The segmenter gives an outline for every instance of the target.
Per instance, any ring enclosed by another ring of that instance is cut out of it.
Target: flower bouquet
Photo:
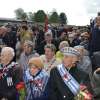
[[[24,82],[20,82],[20,83],[16,85],[16,88],[18,92],[19,98],[19,100],[24,100],[25,98],[25,86]]]
[[[92,95],[91,94],[87,89],[85,85],[80,85],[80,91],[76,97],[75,96],[75,100],[92,100]]]

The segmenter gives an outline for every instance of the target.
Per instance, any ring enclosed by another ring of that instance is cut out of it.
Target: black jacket
[[[58,68],[55,68],[51,70],[50,77],[48,84],[49,90],[49,100],[74,100],[74,96],[67,86],[65,84],[63,81],[63,80],[60,75],[57,69]],[[82,83],[89,87],[90,89],[89,85],[90,86],[89,80],[89,76],[85,73],[82,71],[78,69],[76,68],[78,67],[73,67],[75,68],[70,69],[69,73],[80,83]]]
[[[16,84],[18,84],[21,80],[22,82],[22,74],[21,76],[22,71],[21,71],[20,67],[14,65],[14,67],[13,65],[11,69],[10,67],[6,73],[6,76],[2,77],[1,76],[0,82],[0,100],[1,100],[1,98],[5,97],[6,98],[8,99],[6,100],[16,100],[17,96]],[[9,79],[9,78],[13,80],[11,81],[10,79],[9,82],[10,82],[9,85],[7,80]],[[0,74],[2,74],[2,70],[0,66]]]

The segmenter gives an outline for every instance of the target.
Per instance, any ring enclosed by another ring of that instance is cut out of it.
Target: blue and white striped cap
[[[61,49],[61,51],[63,54],[64,55],[69,55],[80,56],[80,52],[75,49],[71,47],[65,47]]]

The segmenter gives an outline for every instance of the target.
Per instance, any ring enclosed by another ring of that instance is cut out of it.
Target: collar
[[[48,61],[47,60],[46,56],[45,55],[45,59],[47,63],[50,63],[56,60],[55,57],[54,55],[53,58]]]
[[[35,75],[32,75],[33,77],[34,78],[39,75],[42,70],[43,69],[39,70],[36,74],[35,72]]]

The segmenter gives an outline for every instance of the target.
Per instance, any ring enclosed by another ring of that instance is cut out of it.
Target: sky
[[[66,13],[68,20],[68,24],[73,25],[85,25],[89,24],[90,18],[95,18],[93,17],[97,16],[97,12],[100,11],[100,0],[0,0],[0,17],[7,18],[15,18],[15,14],[14,11],[18,8],[23,8],[25,12],[36,12],[38,10],[44,10],[46,14],[47,13],[52,13],[52,12],[55,8],[56,10],[58,13],[58,15],[61,11],[62,12]]]

